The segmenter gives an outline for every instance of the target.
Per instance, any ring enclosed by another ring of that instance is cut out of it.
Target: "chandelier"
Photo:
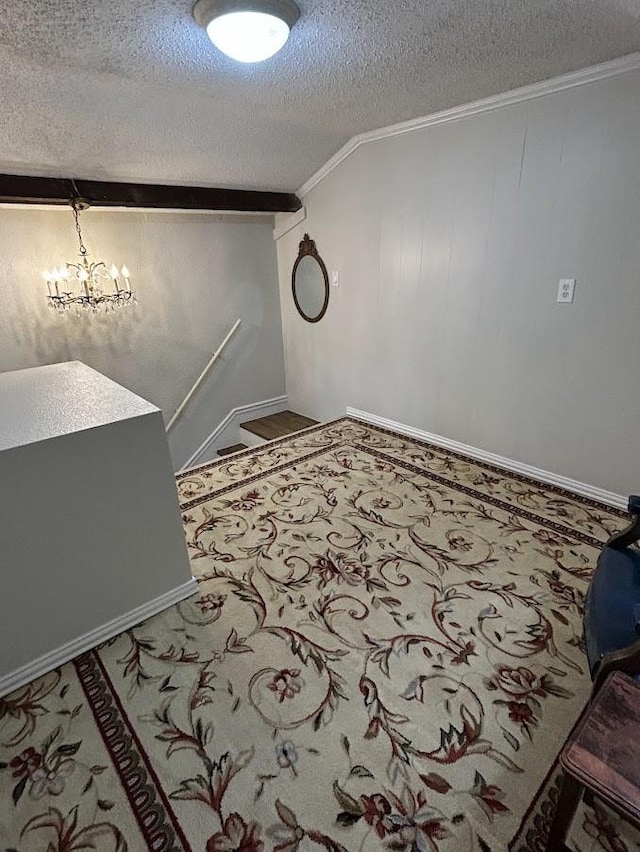
[[[111,311],[136,302],[136,297],[131,287],[129,270],[123,265],[120,270],[113,264],[109,267],[102,261],[94,262],[90,260],[83,242],[79,218],[79,213],[90,206],[89,201],[75,196],[70,202],[73,213],[79,244],[79,263],[68,262],[43,273],[48,289],[47,301],[50,308],[63,313],[75,308],[77,315],[82,310],[89,310],[95,312],[102,308],[106,311]]]

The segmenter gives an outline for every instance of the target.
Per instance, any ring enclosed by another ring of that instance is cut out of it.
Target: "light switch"
[[[575,279],[561,279],[559,283],[557,299],[557,303],[573,303],[574,295],[576,280]]]
[[[341,286],[340,285],[340,278],[339,271],[337,270],[333,270],[331,274],[331,282],[332,286],[337,287]]]

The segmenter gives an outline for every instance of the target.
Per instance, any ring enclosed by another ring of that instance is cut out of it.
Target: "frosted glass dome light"
[[[287,40],[292,27],[299,17],[299,9],[292,0],[198,0],[193,9],[193,15],[197,22],[206,29],[210,39],[217,48],[230,57],[241,62],[250,63],[263,61],[271,57],[283,47]]]

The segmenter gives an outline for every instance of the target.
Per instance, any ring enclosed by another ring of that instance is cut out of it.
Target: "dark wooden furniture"
[[[640,537],[640,496],[630,496],[629,501],[630,525],[623,531],[612,536],[606,544],[601,553],[589,587],[585,604],[584,630],[587,653],[592,680],[596,691],[611,671],[618,670],[634,675],[640,674],[640,550],[633,546]]]
[[[566,852],[565,839],[583,792],[587,791],[602,801],[636,827],[640,829],[640,685],[632,678],[621,672],[613,672],[606,680],[587,708],[560,756],[560,764],[565,774],[558,805],[547,844],[547,852]]]
[[[594,684],[591,701],[560,756],[560,765],[564,773],[559,800],[548,840],[547,852],[564,852],[566,835],[584,791],[599,798],[640,829],[640,685],[629,675],[640,676],[640,551],[634,546],[640,538],[640,496],[630,496],[628,505],[631,521],[627,528],[611,537],[603,548],[590,583],[585,603],[584,632],[590,673]]]

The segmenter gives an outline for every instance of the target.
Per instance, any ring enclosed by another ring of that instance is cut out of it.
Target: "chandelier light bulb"
[[[115,265],[116,264],[112,264],[110,268],[110,274],[113,280],[117,279],[119,274],[118,269]]]
[[[126,279],[130,278],[130,273],[126,265],[123,265],[121,270],[122,276]]]
[[[252,63],[264,61],[279,51],[287,41],[291,29],[299,17],[299,10],[293,0],[198,0],[193,9],[194,18],[207,32],[211,41],[222,52],[233,59],[245,63]]]

